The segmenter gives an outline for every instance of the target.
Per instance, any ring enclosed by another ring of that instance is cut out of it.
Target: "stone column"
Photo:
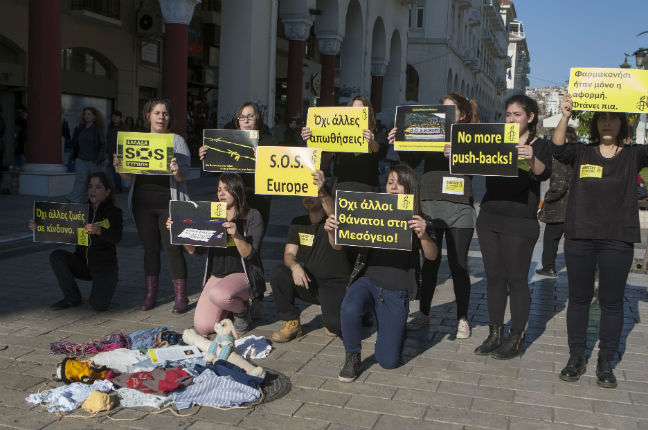
[[[187,96],[188,40],[188,26],[191,21],[196,4],[200,4],[201,0],[159,0],[160,5],[165,24],[163,59],[163,87],[162,96],[170,99],[173,111],[175,124],[172,131],[186,137]]]
[[[286,119],[288,120],[293,117],[302,116],[303,65],[305,42],[309,37],[312,20],[298,18],[282,19],[284,26],[284,30],[286,37],[289,41],[289,45],[287,81]]]
[[[379,60],[372,60],[371,67],[372,80],[371,83],[371,103],[373,107],[376,114],[382,111],[382,103],[383,81],[384,76],[386,72],[386,64],[383,58]]]
[[[62,155],[61,124],[61,11],[60,2],[48,0],[30,0],[29,5],[28,38],[28,86],[27,90],[28,110],[26,156],[28,162],[36,165],[26,166],[26,170],[35,170],[66,171],[61,169]]]
[[[339,53],[342,39],[342,37],[336,34],[317,34],[318,46],[321,56],[321,64],[322,68],[321,79],[320,106],[333,106],[334,102],[335,69],[336,61],[336,57]]]

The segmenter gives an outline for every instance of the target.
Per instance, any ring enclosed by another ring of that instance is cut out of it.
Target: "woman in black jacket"
[[[80,203],[86,200],[85,189],[90,173],[104,170],[106,147],[106,139],[104,129],[103,119],[99,111],[93,107],[85,107],[82,114],[81,123],[75,130],[72,140],[73,149],[72,158],[75,164],[75,180],[72,191],[66,196],[69,201],[73,202]]]
[[[114,199],[111,183],[104,172],[95,172],[90,175],[87,188],[89,203],[89,223],[85,225],[89,240],[89,246],[78,245],[73,253],[63,250],[55,250],[50,255],[50,262],[61,289],[64,295],[63,299],[51,305],[51,309],[60,310],[80,305],[82,301],[81,294],[74,278],[93,282],[89,303],[96,311],[106,311],[109,306],[118,281],[118,265],[116,253],[116,245],[122,238],[122,210],[114,205]],[[36,226],[34,220],[30,220],[29,228],[33,230]]]

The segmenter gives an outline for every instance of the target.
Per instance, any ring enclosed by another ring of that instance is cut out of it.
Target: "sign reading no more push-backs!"
[[[451,139],[450,172],[454,174],[493,176],[518,176],[518,159],[516,146],[519,140],[519,124],[504,124],[456,124],[452,125]]]
[[[405,250],[412,250],[412,232],[407,222],[413,218],[414,196],[410,194],[396,194],[346,191],[337,190],[336,195],[336,219],[339,223],[335,238],[335,244],[364,247]]]
[[[207,147],[207,151],[203,160],[203,170],[208,171],[221,172],[253,173],[255,169],[255,149],[258,145],[259,137],[259,132],[256,130],[233,130],[205,129],[203,132],[203,145]]]
[[[170,238],[171,244],[178,245],[189,245],[207,247],[227,247],[227,233],[222,223],[226,220],[226,203],[222,202],[196,201],[183,201],[171,200],[169,203],[169,214],[172,221],[170,232]]]
[[[320,169],[321,150],[316,148],[272,146],[262,146],[257,148],[255,183],[255,194],[265,195],[318,196],[318,188],[313,182],[312,173]]]
[[[308,147],[319,148],[324,151],[338,152],[369,153],[368,143],[363,136],[363,130],[368,128],[368,119],[369,111],[367,107],[312,107],[308,109],[307,126],[313,134],[308,141]]]
[[[648,113],[648,70],[613,68],[572,68],[570,73],[569,92],[572,97],[574,110],[622,112],[635,113]]]
[[[433,151],[442,152],[445,145],[450,143],[451,126],[455,121],[455,106],[451,105],[407,105],[396,107],[395,124],[397,128],[394,145],[394,149],[398,151]]]
[[[33,230],[33,242],[46,242],[63,243],[81,245],[88,245],[88,236],[85,226],[88,222],[89,218],[89,204],[44,202],[34,202],[33,217],[37,227]]]
[[[117,152],[118,156],[121,161],[121,166],[116,170],[120,173],[166,175],[170,175],[169,165],[174,155],[174,134],[168,133],[148,133],[126,132],[119,132],[117,142]]]

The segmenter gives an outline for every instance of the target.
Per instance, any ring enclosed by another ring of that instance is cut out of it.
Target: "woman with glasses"
[[[166,221],[169,216],[169,200],[189,200],[186,181],[190,165],[190,151],[183,137],[177,134],[173,134],[174,154],[169,166],[170,175],[135,175],[119,173],[126,184],[131,183],[128,204],[136,225],[139,236],[144,248],[144,263],[146,294],[140,305],[140,310],[150,310],[155,306],[159,285],[160,263],[160,252],[163,247],[167,258],[175,295],[173,313],[185,313],[188,302],[186,288],[187,271],[182,246],[170,245],[170,235],[166,228]],[[145,127],[150,133],[169,133],[173,125],[173,115],[170,100],[155,98],[146,103],[143,112]],[[121,160],[114,153],[112,162],[116,169],[121,165]]]
[[[259,130],[259,146],[273,146],[273,140],[264,122],[257,104],[253,102],[245,102],[238,109],[233,121],[235,129],[246,130]],[[263,222],[263,233],[267,230],[269,220],[271,200],[271,196],[259,195],[255,194],[254,174],[240,174],[243,180],[247,203],[258,211],[261,215]],[[261,285],[254,285],[252,288],[252,305],[250,309],[252,319],[262,319],[264,310],[263,303],[263,297],[265,290],[265,282]],[[199,148],[199,154],[200,160],[203,160],[207,151],[206,145]],[[263,234],[262,234],[259,243],[259,253]]]

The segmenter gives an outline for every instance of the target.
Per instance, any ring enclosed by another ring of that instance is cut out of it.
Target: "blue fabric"
[[[362,325],[362,317],[368,311],[373,311],[377,319],[377,338],[375,348],[375,358],[382,367],[388,369],[397,367],[400,363],[400,359],[406,335],[406,322],[409,311],[408,291],[390,290],[379,287],[370,279],[366,277],[361,277],[352,284],[347,291],[341,306],[341,318],[343,341],[344,346],[347,353],[361,353]]]
[[[229,336],[225,337],[217,336],[216,341],[222,346],[218,355],[218,360],[227,360],[232,351],[234,343],[234,339],[233,336]],[[223,345],[224,342],[228,342],[229,344]]]
[[[30,395],[26,399],[26,401],[33,404],[43,404],[47,405],[47,410],[52,413],[61,412],[69,412],[79,407],[85,401],[92,391],[111,392],[114,388],[113,382],[105,380],[97,380],[91,385],[83,383],[73,383]]]
[[[140,348],[148,349],[152,348],[158,334],[161,332],[170,329],[167,327],[158,327],[160,328],[146,329],[140,330],[132,332],[127,335],[130,340],[131,345],[130,349],[142,349]]]
[[[178,410],[185,409],[196,405],[200,405],[222,407],[232,407],[257,400],[260,396],[259,390],[242,384],[236,381],[231,377],[227,376],[217,376],[212,370],[207,369],[192,381],[193,383],[180,392],[173,394],[173,399]]]
[[[264,379],[249,375],[241,368],[233,364],[223,360],[219,360],[206,366],[197,366],[193,369],[201,373],[206,369],[210,369],[220,376],[230,376],[238,382],[256,389],[259,389]]]

